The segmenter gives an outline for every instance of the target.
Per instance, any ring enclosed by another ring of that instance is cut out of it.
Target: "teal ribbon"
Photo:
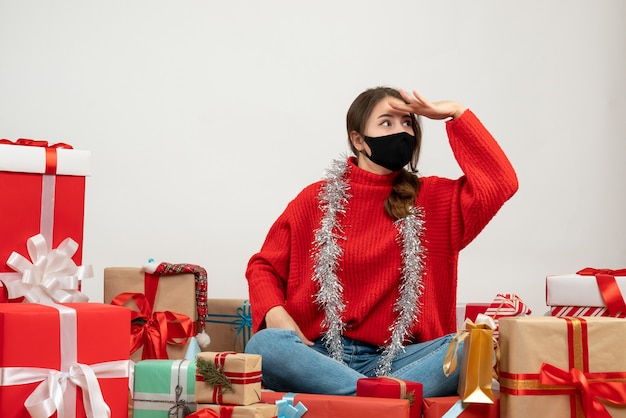
[[[296,394],[291,392],[284,395],[282,399],[276,401],[275,403],[278,408],[277,418],[299,418],[303,416],[308,410],[301,401],[295,406],[293,405]]]
[[[247,343],[251,336],[252,321],[251,310],[248,300],[244,300],[243,305],[236,309],[236,314],[207,314],[206,322],[209,323],[226,324],[235,326],[237,330],[235,336],[235,344],[236,344],[241,335],[242,341],[242,347],[244,352]],[[223,320],[213,319],[208,319],[211,318],[219,318]],[[226,320],[231,319],[233,320]]]
[[[469,405],[464,403],[460,400],[459,400],[441,417],[444,418],[457,418],[465,409],[465,408]]]

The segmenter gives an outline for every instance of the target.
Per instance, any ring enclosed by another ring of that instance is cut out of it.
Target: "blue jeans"
[[[279,329],[264,329],[254,334],[246,345],[245,353],[262,355],[262,380],[264,387],[275,391],[355,396],[357,379],[368,377],[374,377],[377,364],[381,351],[379,347],[343,337],[344,351],[344,365],[329,357],[326,349],[321,340],[315,341],[315,345],[310,347],[304,344],[294,331]],[[405,351],[398,355],[392,365],[392,377],[423,383],[424,397],[455,395],[458,383],[458,368],[447,378],[443,372],[444,360],[452,334],[430,341],[406,346]],[[459,357],[462,352],[462,345],[459,350]]]

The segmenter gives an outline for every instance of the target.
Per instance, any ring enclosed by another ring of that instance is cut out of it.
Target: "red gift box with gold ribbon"
[[[85,191],[85,176],[91,175],[91,156],[89,151],[76,150],[64,143],[50,144],[46,141],[36,141],[25,139],[13,141],[0,138],[0,205],[2,216],[0,216],[0,282],[20,278],[6,262],[12,252],[27,254],[27,239],[38,234],[43,235],[50,249],[56,248],[68,237],[80,245],[72,258],[76,265],[80,265],[82,261]]]
[[[410,406],[410,418],[422,418],[422,405],[423,385],[418,382],[409,381],[388,377],[372,377],[370,378],[362,378],[357,381],[356,395],[359,396],[404,399],[408,399]]]
[[[0,399],[0,417],[23,418],[47,416],[60,416],[80,418],[88,416],[103,416],[108,409],[111,418],[127,418],[127,397],[132,366],[129,358],[127,345],[130,313],[129,309],[98,303],[75,303],[48,305],[33,303],[0,304]]]
[[[501,415],[511,418],[535,416],[577,418],[607,418],[626,417],[626,351],[624,347],[626,332],[626,319],[599,317],[579,318],[569,317],[531,316],[500,319],[500,347],[501,351],[499,372]]]

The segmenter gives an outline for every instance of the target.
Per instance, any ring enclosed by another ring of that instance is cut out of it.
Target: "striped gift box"
[[[496,323],[496,328],[493,332],[494,338],[498,339],[498,319],[504,317],[526,316],[532,313],[531,309],[530,309],[516,294],[497,294],[485,312],[485,315],[492,317]]]

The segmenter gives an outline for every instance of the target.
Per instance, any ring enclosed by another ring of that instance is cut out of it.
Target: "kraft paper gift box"
[[[552,275],[546,277],[546,303],[550,308],[551,316],[610,316],[622,318],[626,317],[626,304],[624,296],[626,292],[626,269],[614,270],[605,269],[585,268],[574,274]]]
[[[33,408],[33,416],[42,416],[43,411],[55,410],[63,405],[62,413],[53,415],[82,418],[88,416],[102,416],[102,412],[109,409],[111,418],[126,418],[128,413],[127,406],[131,365],[127,346],[129,329],[130,309],[98,303],[78,303],[47,305],[31,304],[0,304],[0,397],[0,417],[31,418],[25,404]],[[85,408],[92,406],[92,415],[87,415]],[[55,397],[62,397],[62,403]]]
[[[229,351],[244,352],[246,344],[252,334],[252,322],[250,306],[247,300],[241,299],[214,299],[212,298],[208,300],[208,313],[206,319],[206,333],[210,336],[211,342],[203,351],[222,352]]]
[[[248,405],[260,402],[262,359],[260,355],[229,352],[199,352],[196,357],[196,373],[195,402],[200,403],[235,405]]]
[[[220,418],[273,418],[277,416],[278,407],[275,405],[260,403],[244,406],[219,405],[213,404],[199,404],[197,414],[198,418],[202,418],[202,410],[207,409],[216,412]]]
[[[196,410],[196,405],[194,401],[195,379],[196,369],[194,360],[156,360],[142,360],[135,364],[135,370],[133,399],[134,403],[133,412],[133,418],[170,418],[174,417],[181,418]]]
[[[509,418],[526,417],[576,418],[583,417],[592,418],[626,417],[626,407],[613,405],[608,402],[626,404],[626,351],[624,347],[626,332],[626,319],[597,317],[581,318],[560,318],[548,316],[503,318],[500,323],[500,342],[501,354],[499,371],[501,416]]]
[[[182,329],[173,316],[185,317],[193,323],[197,318],[195,274],[153,275],[146,272],[141,268],[125,267],[109,267],[104,269],[104,303],[111,303],[120,295],[126,293],[141,294],[146,295],[144,299],[137,301],[131,298],[126,301],[124,305],[149,317],[167,322],[173,329],[166,327],[172,334],[167,336],[169,340],[163,353],[162,346],[166,339],[153,337],[154,333],[137,326],[133,330],[134,336],[143,331],[143,345],[131,353],[131,359],[136,362],[145,359],[184,359],[189,343],[188,338],[195,334],[195,329],[192,323],[191,329]],[[165,313],[170,313],[175,315],[166,317]],[[136,305],[142,302],[143,309]],[[143,327],[153,325],[146,323]],[[151,345],[146,348],[146,343]],[[186,338],[182,337],[187,333]]]
[[[362,378],[357,381],[356,396],[376,397],[383,398],[405,399],[409,400],[410,408],[410,418],[422,418],[422,405],[423,385],[418,382],[409,381],[388,377],[373,377],[371,378]]]
[[[304,418],[364,418],[368,417],[405,418],[410,418],[409,401],[405,399],[378,398],[354,396],[344,396],[279,392],[261,391],[261,402],[279,404],[279,413],[282,407],[289,407],[294,408],[298,406],[299,413],[293,414],[297,417],[304,416]],[[302,415],[302,410],[307,411]]]
[[[423,403],[423,418],[440,418],[445,416],[450,418],[454,417],[465,418],[497,418],[500,416],[499,411],[499,393],[494,391],[494,404],[463,403],[459,396],[449,396],[424,398]]]
[[[27,240],[38,234],[43,235],[50,249],[58,247],[67,237],[78,243],[78,247],[72,258],[76,265],[80,265],[82,261],[85,191],[85,177],[91,175],[91,156],[89,151],[74,150],[67,144],[49,144],[45,141],[20,140],[14,141],[0,140],[0,208],[2,215],[0,219],[0,281],[5,282],[21,278],[5,263],[12,252],[27,254]]]

